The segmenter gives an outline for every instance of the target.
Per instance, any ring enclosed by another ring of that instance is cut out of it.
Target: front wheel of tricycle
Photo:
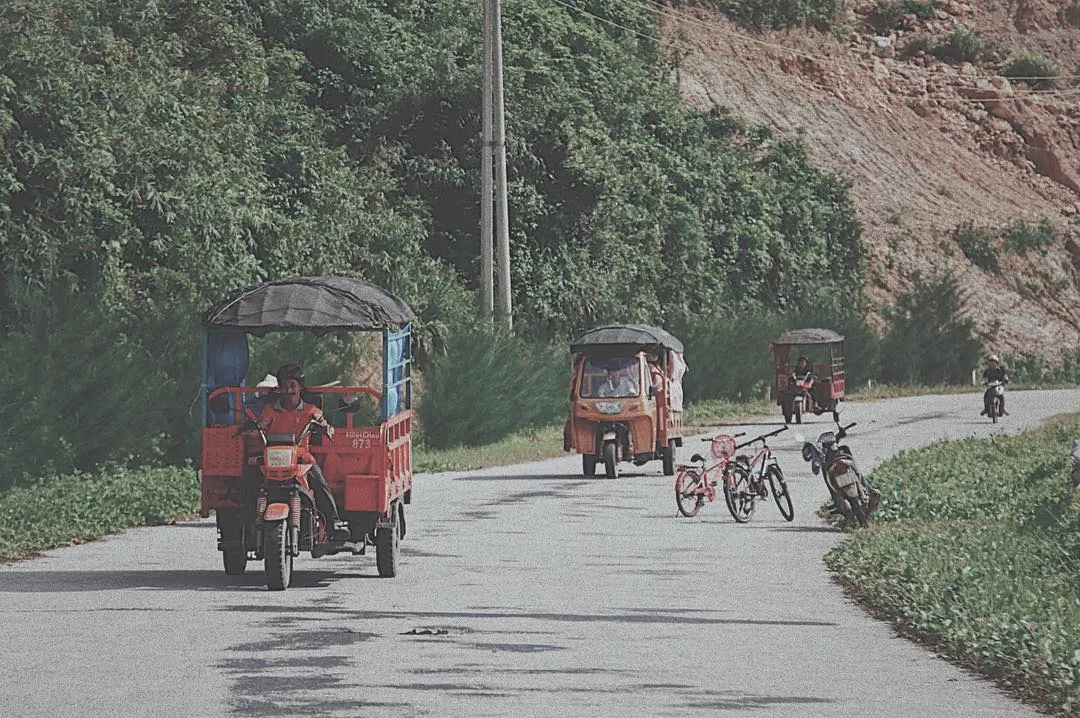
[[[375,534],[376,563],[379,576],[383,578],[392,578],[397,576],[400,550],[400,537],[397,518],[398,514],[397,507],[393,507],[391,511],[393,525],[389,527],[377,527]]]
[[[597,459],[595,455],[583,454],[582,457],[583,473],[585,477],[594,477],[596,474],[596,469]]]
[[[288,545],[288,525],[286,520],[280,520],[264,525],[264,567],[267,586],[269,590],[284,590],[290,585],[292,576],[293,562],[293,556]]]
[[[606,478],[611,479],[618,479],[617,448],[614,441],[609,441],[603,445],[603,455],[605,468]]]
[[[663,455],[663,472],[665,476],[671,476],[675,475],[675,466],[676,442],[674,439],[669,439],[667,448]]]

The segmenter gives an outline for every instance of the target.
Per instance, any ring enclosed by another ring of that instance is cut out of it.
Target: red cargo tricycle
[[[795,422],[801,424],[804,413],[812,412],[817,415],[831,411],[835,421],[839,421],[838,404],[843,401],[845,389],[844,366],[844,337],[833,330],[817,328],[796,329],[782,334],[769,344],[768,351],[773,355],[775,379],[774,387],[777,404],[781,407],[785,423]],[[792,375],[799,356],[807,356],[813,376],[812,381],[804,382],[793,379]]]
[[[360,556],[374,546],[378,575],[392,578],[398,571],[400,539],[405,536],[405,507],[412,498],[411,424],[412,310],[402,300],[373,284],[349,277],[295,277],[239,290],[217,303],[204,315],[201,453],[201,516],[215,514],[225,573],[244,574],[248,560],[263,560],[268,588],[282,590],[291,584],[293,560],[303,551],[317,557],[345,552]],[[263,404],[274,399],[273,386],[246,384],[250,360],[249,337],[276,331],[306,331],[316,333],[381,332],[382,358],[381,387],[342,385],[337,381],[304,388],[303,401],[320,407],[334,429],[332,438],[311,423],[298,434],[270,434],[256,422]],[[318,464],[348,529],[348,540],[335,540],[324,516],[318,511],[306,476],[313,461]],[[361,420],[361,407],[369,408],[369,417]]]

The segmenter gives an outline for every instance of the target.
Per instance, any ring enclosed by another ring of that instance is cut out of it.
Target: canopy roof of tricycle
[[[613,324],[593,328],[585,332],[571,343],[570,349],[571,353],[587,353],[597,351],[609,352],[619,348],[660,348],[669,349],[680,353],[684,351],[682,342],[670,333],[660,328],[637,324]]]
[[[273,330],[308,329],[327,331],[375,330],[402,325],[414,319],[414,313],[405,302],[383,288],[360,279],[351,277],[332,276],[328,277],[293,277],[239,289],[214,305],[204,314],[203,322],[206,327],[238,330],[256,335]]]
[[[775,339],[772,344],[779,345],[801,345],[830,344],[844,341],[844,336],[830,329],[816,328],[804,328],[786,332]]]

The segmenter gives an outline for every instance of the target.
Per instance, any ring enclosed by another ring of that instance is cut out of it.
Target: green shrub
[[[719,7],[724,13],[733,19],[757,30],[777,30],[789,27],[812,26],[822,30],[834,27],[844,6],[839,0],[707,0],[707,2]]]
[[[999,251],[994,241],[994,237],[990,230],[975,225],[972,221],[968,220],[958,225],[952,232],[953,237],[963,253],[973,264],[987,272],[996,273],[1000,272]]]
[[[878,0],[873,11],[866,18],[867,23],[879,34],[885,34],[892,30],[901,29],[906,15],[914,15],[918,20],[923,21],[930,19],[933,15],[933,11],[941,6],[937,0],[927,0],[923,2],[916,0],[898,0],[891,2]]]
[[[1052,89],[1056,84],[1056,78],[1060,75],[1060,70],[1053,61],[1040,55],[1024,53],[1012,59],[1000,73],[1009,79],[1024,81],[1028,86],[1038,89]]]
[[[418,409],[423,441],[434,448],[441,449],[459,445],[475,445],[494,441],[525,428],[542,426],[559,420],[567,413],[570,366],[568,348],[529,342],[511,333],[481,325],[458,330],[447,337],[445,354],[435,357],[421,379],[422,392],[418,398]]]
[[[917,35],[908,40],[904,45],[900,55],[905,58],[911,58],[916,56],[920,52],[927,54],[933,54],[933,50],[934,46],[930,35]]]
[[[1029,249],[1043,250],[1054,242],[1058,236],[1058,230],[1049,219],[1043,218],[1036,225],[1029,224],[1022,220],[1017,220],[1010,224],[1003,232],[1003,246],[1006,251],[1016,254],[1022,253]]]
[[[1011,381],[1026,384],[1071,385],[1080,384],[1080,347],[1064,350],[1059,362],[1051,363],[1041,357],[1027,355],[1003,356],[1002,360],[1007,369]]]
[[[134,526],[155,524],[169,519],[193,514],[198,511],[200,499],[198,476],[194,469],[177,467],[131,469],[113,466],[91,473],[76,473],[41,477],[29,483],[0,491],[0,559],[12,559],[70,543],[87,541]]]
[[[974,320],[963,316],[963,302],[955,278],[946,274],[928,283],[915,276],[915,288],[897,297],[896,306],[883,312],[890,326],[881,343],[880,378],[889,383],[930,385],[968,382],[971,369],[977,365],[983,349],[975,336]]]
[[[958,26],[939,44],[934,48],[934,54],[941,59],[950,62],[977,62],[983,59],[988,53],[988,44],[975,30],[967,26]]]

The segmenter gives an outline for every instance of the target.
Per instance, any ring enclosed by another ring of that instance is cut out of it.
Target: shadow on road
[[[29,593],[80,592],[137,589],[166,590],[266,591],[265,580],[260,566],[244,575],[230,577],[221,571],[199,570],[33,571],[13,571],[0,574],[0,593]],[[330,579],[361,576],[330,571],[295,570],[290,588],[326,588]],[[369,576],[375,578],[377,574],[373,573]]]
[[[320,614],[343,616],[362,621],[386,619],[403,619],[422,620],[428,623],[433,619],[524,619],[565,623],[667,624],[678,625],[700,625],[704,624],[824,627],[835,627],[840,624],[831,621],[790,619],[763,619],[732,616],[721,616],[721,611],[701,611],[692,616],[662,608],[644,611],[639,608],[613,609],[614,613],[566,613],[535,611],[509,611],[495,607],[480,607],[472,611],[382,611],[358,610],[332,606],[319,606]],[[248,605],[221,606],[219,610],[265,614],[295,614],[296,609],[292,606]]]

